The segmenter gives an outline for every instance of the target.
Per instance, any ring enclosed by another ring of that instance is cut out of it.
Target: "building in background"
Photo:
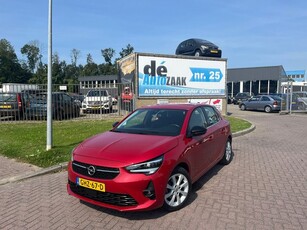
[[[294,70],[292,71],[286,71],[286,74],[289,79],[293,79],[295,83],[296,82],[307,82],[307,80],[305,74],[305,70]]]
[[[272,93],[279,93],[282,82],[286,82],[288,79],[285,71],[282,65],[278,66],[256,67],[241,68],[227,69],[227,83],[228,95],[233,96],[240,92],[247,92],[255,94],[253,95]]]

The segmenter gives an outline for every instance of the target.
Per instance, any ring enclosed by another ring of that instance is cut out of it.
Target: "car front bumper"
[[[67,190],[69,194],[79,199],[92,204],[95,205],[120,211],[150,210],[161,207],[164,202],[164,198],[165,188],[167,181],[158,170],[154,175],[134,174],[130,173],[123,169],[120,169],[119,175],[113,179],[99,179],[84,175],[79,174],[74,171],[72,167],[71,161],[68,166],[68,177]],[[81,178],[92,181],[102,183],[105,185],[105,192],[102,192],[80,186],[77,182],[77,178]],[[144,194],[144,191],[148,190],[149,186],[153,186],[154,190],[154,197],[149,197]]]

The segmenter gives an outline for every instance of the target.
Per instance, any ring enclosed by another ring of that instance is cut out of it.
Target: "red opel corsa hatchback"
[[[223,164],[229,164],[233,157],[230,125],[213,106],[201,104],[164,104],[145,107],[137,109],[119,123],[115,123],[113,129],[107,132],[96,135],[86,140],[74,149],[72,153],[72,160],[68,166],[68,182],[67,187],[68,193],[86,202],[96,205],[121,211],[148,210],[163,207],[170,212],[181,208],[187,203],[191,190],[192,184],[211,168],[219,162]]]

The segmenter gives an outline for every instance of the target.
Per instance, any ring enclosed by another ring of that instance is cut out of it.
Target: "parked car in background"
[[[297,99],[296,98],[297,102],[297,105],[299,110],[307,110],[307,91],[297,91],[292,93],[294,94],[292,95],[295,95]]]
[[[53,119],[55,119],[59,120],[72,118],[81,116],[80,115],[80,103],[76,102],[74,98],[70,97],[67,93],[61,92],[53,92],[52,95],[52,115]],[[47,118],[47,93],[43,93],[35,96],[30,100],[30,105],[26,110],[27,117],[30,119],[36,119],[38,120]]]
[[[176,50],[176,55],[184,55],[197,56],[216,57],[220,58],[222,55],[222,50],[216,45],[209,41],[201,39],[192,38],[184,41],[179,44]]]
[[[104,207],[124,211],[147,210],[163,207],[169,211],[177,210],[185,206],[191,194],[192,184],[217,163],[229,164],[233,158],[232,145],[232,137],[229,122],[223,118],[214,106],[202,104],[160,104],[137,109],[120,122],[115,123],[113,129],[107,132],[96,135],[86,140],[74,149],[72,153],[72,160],[68,165],[68,182],[67,187],[68,193],[85,202]]]
[[[258,95],[247,100],[241,101],[239,105],[239,108],[242,110],[257,110],[264,111],[268,113],[272,112],[273,111],[280,111],[282,98],[278,97],[280,96],[266,95]]]
[[[80,107],[81,108],[83,100],[84,100],[84,95],[75,93],[67,93],[68,95],[74,99],[75,103],[77,103]]]
[[[249,92],[240,92],[238,93],[237,93],[233,99],[233,103],[236,104],[238,104],[243,101],[251,98],[255,95],[254,94]]]
[[[233,102],[233,98],[231,94],[228,94],[227,101],[228,104],[232,104]]]
[[[112,105],[117,105],[118,101],[117,97],[118,99],[118,96],[114,96],[116,97],[112,97]]]
[[[93,89],[95,90],[90,90],[86,95],[82,103],[82,109],[83,113],[97,112],[102,111],[111,111],[112,109],[113,101],[112,103],[112,98],[108,91],[109,90],[101,89]]]
[[[25,115],[26,108],[29,106],[30,98],[29,94],[28,93],[14,92],[0,92],[0,115],[1,117],[5,117],[11,119],[11,118],[16,119],[23,119]]]

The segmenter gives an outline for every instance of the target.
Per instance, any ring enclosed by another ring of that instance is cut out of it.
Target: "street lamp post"
[[[46,149],[47,151],[51,149],[52,147],[52,0],[49,0],[49,5],[48,24],[48,67],[47,86],[47,140]]]

